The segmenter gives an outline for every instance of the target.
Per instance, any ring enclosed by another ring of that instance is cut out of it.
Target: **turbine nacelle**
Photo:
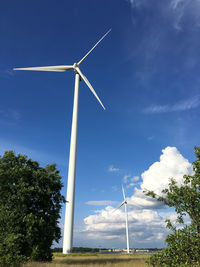
[[[79,64],[78,63],[74,63],[72,66],[75,71],[77,67],[78,68],[79,68]]]
[[[79,67],[80,65],[86,58],[94,49],[105,37],[111,30],[111,28],[90,50],[78,63],[74,63],[73,65],[68,65],[50,66],[33,67],[23,68],[15,68],[12,70],[21,70],[40,71],[49,71],[60,72],[64,72],[73,69],[76,74],[79,74],[80,78],[80,80],[83,80],[89,88],[100,104],[103,108],[105,111],[105,108],[103,104],[99,98],[97,94],[90,83],[86,77],[87,76],[84,76]]]

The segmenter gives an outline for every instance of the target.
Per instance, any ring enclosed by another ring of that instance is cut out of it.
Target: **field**
[[[66,267],[64,266],[74,267],[87,266],[92,267],[92,266],[96,267],[100,266],[104,267],[145,267],[149,266],[144,262],[150,257],[147,255],[133,255],[111,254],[94,254],[90,253],[86,254],[73,254],[65,255],[56,253],[54,256],[53,262],[49,263],[38,263],[34,262],[25,264],[23,267]]]

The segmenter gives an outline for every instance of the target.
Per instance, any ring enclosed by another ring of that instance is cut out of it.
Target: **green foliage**
[[[186,226],[180,229],[174,229],[172,233],[167,236],[166,241],[168,244],[168,248],[163,249],[160,253],[151,256],[149,261],[150,265],[155,266],[162,266],[166,267],[173,266],[200,266],[198,263],[200,255],[200,247],[199,238],[196,232],[196,228],[192,225],[188,226]]]
[[[145,194],[152,197],[158,199],[156,200],[161,201],[170,207],[174,207],[178,215],[177,222],[179,225],[182,224],[182,228],[178,228],[172,225],[171,221],[167,219],[167,227],[173,232],[168,235],[165,241],[168,245],[167,249],[163,249],[160,253],[153,255],[150,259],[149,264],[153,266],[173,267],[174,266],[200,266],[200,147],[195,147],[195,152],[197,160],[193,162],[193,167],[194,175],[184,175],[183,179],[184,181],[182,185],[178,186],[175,180],[172,178],[168,188],[162,191],[163,196],[158,196],[152,191],[145,191]],[[189,226],[184,223],[184,215],[188,215],[191,220],[191,224]]]
[[[0,266],[3,267],[17,267],[21,266],[21,263],[26,261],[27,258],[24,256],[20,254],[22,239],[23,238],[21,234],[6,233],[8,234],[3,238],[3,242],[0,243]],[[3,235],[1,233],[0,238],[1,240]]]
[[[54,240],[58,242],[61,236],[60,229],[58,225],[60,214],[61,204],[64,203],[64,198],[60,192],[62,187],[61,178],[55,164],[49,165],[44,168],[40,167],[38,162],[32,160],[23,155],[15,155],[13,151],[6,151],[3,157],[0,157],[0,243],[0,266],[19,266],[20,263],[28,259],[33,260],[48,261],[52,259],[51,245]]]

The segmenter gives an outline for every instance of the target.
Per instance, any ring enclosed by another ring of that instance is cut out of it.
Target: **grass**
[[[97,254],[93,253],[81,254],[68,254],[64,255],[60,253],[55,253],[53,261],[51,263],[47,263],[31,262],[24,265],[23,267],[76,267],[80,267],[80,266],[84,267],[88,266],[89,267],[99,267],[97,266],[106,267],[145,267],[149,266],[144,262],[150,257],[147,255],[134,255],[112,254]]]

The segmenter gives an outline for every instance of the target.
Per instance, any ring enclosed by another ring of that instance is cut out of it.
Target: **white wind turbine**
[[[126,226],[126,232],[127,248],[127,254],[131,253],[130,252],[129,247],[129,239],[128,224],[128,218],[127,203],[127,198],[126,200],[124,189],[122,184],[122,191],[124,199],[121,203],[114,211],[115,211],[124,205],[125,210]]]
[[[74,101],[73,108],[72,122],[71,135],[70,150],[69,157],[68,176],[67,195],[67,199],[65,213],[64,235],[63,242],[63,253],[67,253],[71,252],[73,243],[73,234],[74,212],[74,204],[75,188],[76,166],[76,162],[77,140],[77,132],[78,110],[78,106],[79,84],[79,80],[83,80],[97,99],[103,108],[105,108],[92,86],[86,77],[84,76],[79,67],[86,58],[94,49],[105,37],[111,30],[111,28],[92,48],[79,62],[72,65],[47,66],[43,67],[38,67],[18,68],[14,68],[14,70],[20,70],[41,71],[45,71],[64,72],[73,69],[75,73]]]

